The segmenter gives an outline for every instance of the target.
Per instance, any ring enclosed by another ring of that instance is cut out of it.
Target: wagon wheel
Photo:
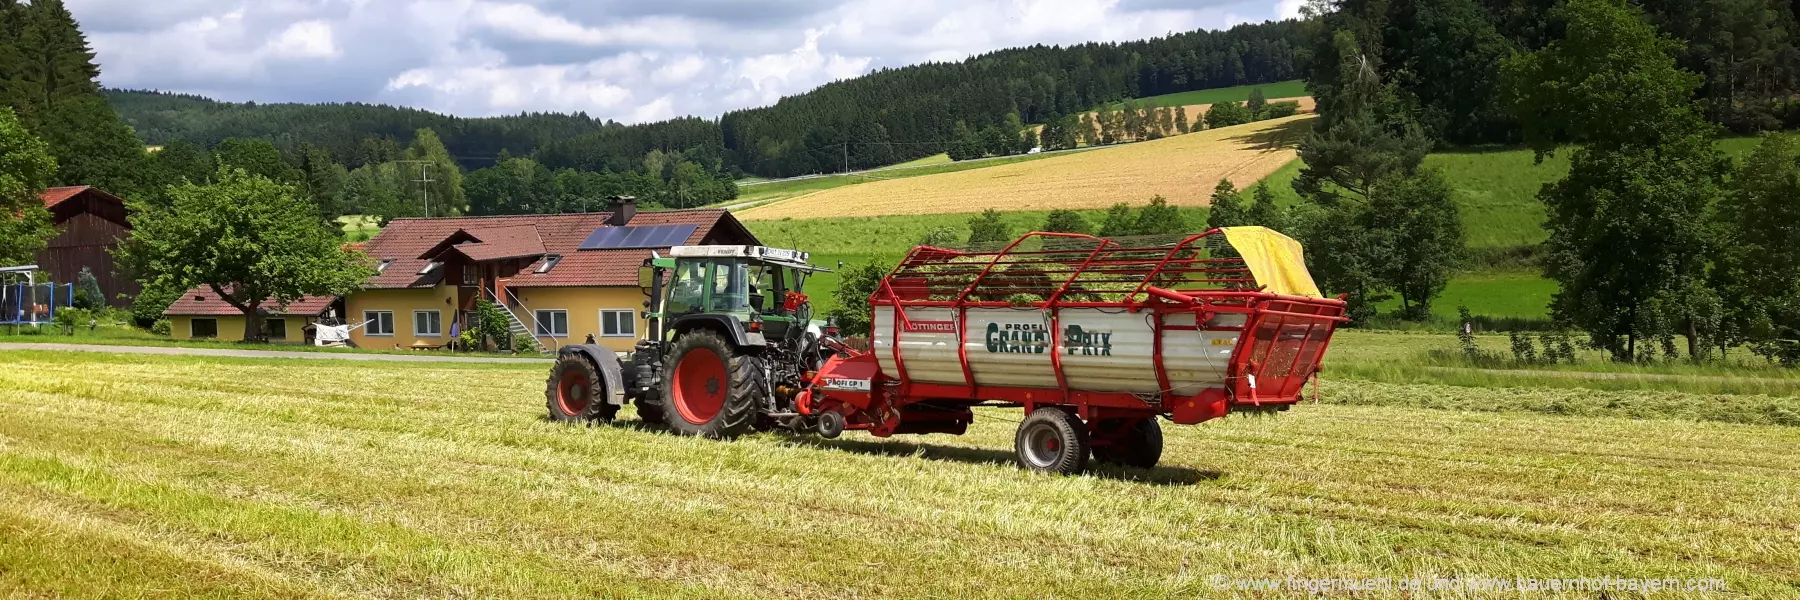
[[[738,354],[724,339],[714,332],[701,330],[684,334],[671,352],[672,375],[663,387],[661,407],[665,422],[677,433],[718,439],[735,437],[745,432],[758,414],[761,373],[760,365],[755,357]]]
[[[1100,462],[1147,469],[1153,467],[1159,462],[1163,447],[1163,438],[1159,423],[1155,417],[1139,419],[1134,424],[1126,420],[1107,420],[1100,423],[1100,431],[1123,431],[1109,445],[1101,445],[1093,447],[1093,458]]]
[[[1019,464],[1027,470],[1059,474],[1076,474],[1085,470],[1090,450],[1090,444],[1086,428],[1076,416],[1060,408],[1044,407],[1034,411],[1021,423],[1015,438],[1015,447]]]

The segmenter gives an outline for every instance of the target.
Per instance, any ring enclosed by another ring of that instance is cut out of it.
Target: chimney
[[[636,214],[636,199],[632,196],[612,196],[607,199],[610,215],[606,225],[617,227],[627,226]]]

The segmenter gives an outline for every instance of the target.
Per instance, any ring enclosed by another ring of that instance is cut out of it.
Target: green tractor
[[[570,422],[611,420],[626,401],[634,402],[645,422],[662,422],[678,434],[719,438],[735,437],[751,429],[805,426],[792,405],[805,377],[830,351],[820,349],[825,332],[811,320],[811,307],[803,291],[808,275],[824,270],[808,265],[805,252],[756,246],[683,246],[671,248],[669,257],[653,256],[639,270],[640,286],[646,290],[647,334],[623,363],[610,349],[595,345],[567,345],[559,353],[547,383],[547,406],[551,420]]]

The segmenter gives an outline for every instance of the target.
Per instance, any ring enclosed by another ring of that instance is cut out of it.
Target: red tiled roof
[[[511,277],[510,287],[624,286],[637,285],[636,269],[650,254],[652,249],[608,250],[581,250],[577,249],[595,230],[606,226],[609,213],[578,213],[574,214],[414,219],[395,219],[363,248],[372,259],[393,262],[381,273],[364,284],[369,290],[433,286],[444,277],[441,268],[421,276],[419,272],[429,260],[420,257],[460,231],[481,241],[454,246],[460,251],[467,249],[478,260],[549,254],[561,255],[561,261],[547,273],[535,273],[532,264]],[[690,224],[698,226],[683,244],[717,243],[754,245],[756,239],[723,209],[639,212],[628,225],[637,226]],[[536,245],[523,233],[528,231],[536,236]]]
[[[450,247],[475,261],[486,261],[513,258],[543,256],[546,252],[544,243],[535,225],[517,225],[515,226],[460,230],[445,240],[465,237],[474,241],[455,244]],[[430,250],[420,258],[436,258]]]
[[[77,196],[92,188],[89,186],[72,186],[68,187],[60,187],[48,188],[39,195],[47,208],[53,208],[63,202]]]
[[[538,260],[511,276],[511,287],[636,286],[638,269],[653,249],[578,250],[581,243],[597,229],[606,226],[609,213],[582,213],[578,214],[438,218],[394,220],[372,240],[344,246],[362,250],[377,261],[393,261],[364,285],[368,289],[391,289],[434,286],[443,278],[445,269],[439,267],[426,274],[418,274],[430,260],[421,256],[455,236],[479,240],[448,246],[479,260],[489,260],[476,255],[506,258],[555,254],[563,257],[549,273],[534,273]],[[696,229],[683,244],[757,244],[755,237],[723,209],[639,212],[629,225],[697,225]],[[165,315],[196,316],[228,316],[242,314],[205,287],[189,291],[166,310]],[[331,306],[335,297],[307,297],[286,307],[266,306],[265,315],[318,315]]]
[[[244,314],[220,298],[209,288],[197,288],[189,291],[163,312],[166,316],[235,316]],[[328,296],[307,296],[284,307],[268,304],[261,307],[261,312],[266,315],[275,316],[315,316],[321,314],[335,302],[336,298]]]

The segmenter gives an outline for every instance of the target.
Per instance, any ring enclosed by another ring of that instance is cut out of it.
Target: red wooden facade
[[[129,307],[132,300],[141,290],[140,284],[118,267],[112,253],[131,233],[124,202],[117,197],[92,187],[79,186],[47,189],[41,196],[52,215],[58,234],[49,240],[48,247],[39,253],[36,260],[41,269],[50,273],[56,283],[78,283],[79,272],[86,266],[95,277],[108,303],[120,307]]]

